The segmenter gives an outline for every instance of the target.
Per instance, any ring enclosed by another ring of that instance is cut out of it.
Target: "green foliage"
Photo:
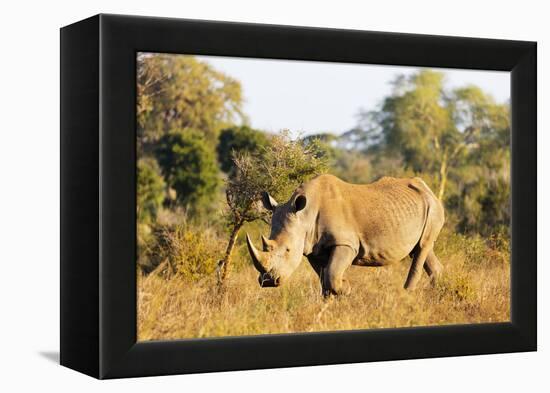
[[[143,53],[138,55],[137,76],[137,90],[138,148],[142,148],[148,144],[156,142],[164,134],[174,129],[191,129],[200,130],[210,142],[215,143],[220,129],[242,117],[241,111],[242,95],[240,82],[212,68],[208,63],[199,61],[194,56],[165,54],[147,54]]]
[[[165,193],[165,183],[161,173],[160,167],[154,158],[141,158],[137,164],[137,212],[138,222],[143,223],[147,223],[153,221],[156,216],[158,210],[162,205]]]
[[[492,179],[488,176],[486,168],[471,168],[475,173],[479,173],[479,177],[471,181],[456,182],[460,187],[457,192],[452,194],[447,201],[447,205],[450,210],[459,217],[457,224],[457,229],[464,233],[470,232],[488,235],[495,233],[507,233],[511,217],[510,213],[510,186],[509,181],[499,177]]]
[[[176,192],[177,201],[185,206],[196,209],[202,205],[207,206],[214,198],[220,182],[214,151],[201,133],[191,130],[181,131],[177,130],[166,134],[160,139],[156,153],[166,179],[168,183]]]
[[[495,233],[489,236],[484,236],[471,233],[467,235],[458,233],[446,227],[441,233],[435,245],[435,251],[441,260],[448,260],[454,257],[461,261],[462,264],[469,269],[478,269],[486,267],[490,264],[499,265],[505,265],[509,263],[510,257],[510,236],[506,233]]]
[[[481,205],[482,211],[481,222],[483,223],[484,227],[481,232],[486,233],[490,232],[491,230],[495,232],[507,233],[511,218],[510,205],[510,184],[502,179],[500,178],[487,183],[487,189],[485,193],[478,198]]]
[[[255,130],[247,126],[237,127],[227,128],[221,131],[217,148],[218,160],[223,171],[231,176],[234,176],[235,170],[233,159],[235,153],[253,152],[257,152],[268,143],[266,136],[263,132]]]

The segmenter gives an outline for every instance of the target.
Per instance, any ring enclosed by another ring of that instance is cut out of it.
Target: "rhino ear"
[[[307,203],[307,198],[303,195],[299,195],[295,200],[295,206],[296,212],[297,212],[304,209]]]
[[[262,202],[264,207],[268,210],[269,210],[273,211],[278,205],[278,204],[275,199],[271,197],[268,193],[264,191],[261,195]]]

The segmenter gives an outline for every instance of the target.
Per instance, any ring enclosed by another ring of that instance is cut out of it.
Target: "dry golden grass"
[[[431,284],[425,274],[417,291],[411,292],[402,289],[411,262],[405,261],[392,266],[373,268],[351,266],[346,275],[352,286],[352,295],[335,299],[323,300],[318,279],[305,259],[284,288],[260,288],[257,282],[257,272],[248,264],[232,273],[222,295],[216,291],[216,278],[210,275],[195,282],[176,277],[167,279],[155,274],[144,276],[138,274],[138,340],[151,340],[324,331],[497,322],[508,321],[510,317],[510,286],[509,253],[507,248],[481,239],[443,233],[435,249],[445,267],[445,273],[435,285]]]

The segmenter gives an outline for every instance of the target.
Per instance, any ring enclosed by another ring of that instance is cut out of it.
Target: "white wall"
[[[100,12],[359,29],[530,40],[539,41],[539,200],[539,222],[550,221],[550,209],[546,203],[550,197],[550,183],[544,176],[550,169],[550,154],[540,154],[550,147],[549,133],[542,133],[548,114],[542,104],[542,93],[548,91],[548,81],[542,73],[542,64],[550,64],[550,60],[544,46],[549,40],[548,16],[543,1],[417,1],[316,1],[279,0],[275,1],[215,0],[178,1],[158,0],[98,0],[83,2],[21,1],[2,4],[0,80],[0,174],[0,259],[2,266],[0,277],[0,358],[1,366],[0,391],[62,390],[87,392],[101,388],[105,391],[193,391],[253,392],[328,391],[397,391],[450,392],[493,391],[499,392],[542,391],[549,386],[548,312],[543,313],[543,305],[548,305],[548,269],[539,263],[539,352],[535,353],[376,363],[153,378],[99,382],[57,365],[51,360],[58,348],[59,222],[59,27]],[[543,224],[539,227],[539,261],[548,262],[550,253],[544,246],[550,232]]]

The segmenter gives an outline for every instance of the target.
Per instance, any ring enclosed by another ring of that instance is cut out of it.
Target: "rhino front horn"
[[[266,253],[260,251],[256,249],[247,232],[246,237],[246,238],[248,249],[254,265],[257,270],[262,274],[266,273],[267,272],[267,268],[264,261],[261,259],[264,259]]]

